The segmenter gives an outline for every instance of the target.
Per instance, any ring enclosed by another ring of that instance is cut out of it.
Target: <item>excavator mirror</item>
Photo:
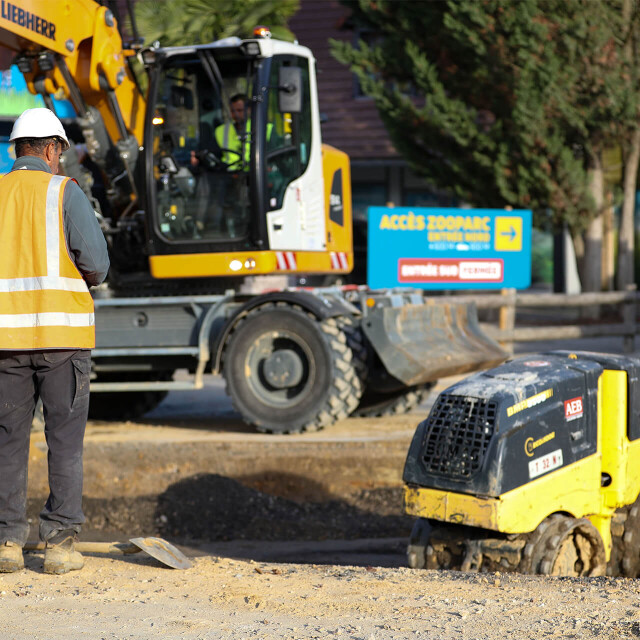
[[[174,108],[183,108],[187,110],[193,110],[194,106],[194,101],[193,92],[186,87],[177,85],[171,85],[171,103]]]
[[[279,68],[278,85],[278,108],[281,113],[300,113],[302,109],[302,71],[300,67],[283,66]]]
[[[177,166],[175,162],[172,157],[167,156],[163,156],[160,160],[158,165],[161,172],[166,173],[173,174],[177,174],[178,170]]]

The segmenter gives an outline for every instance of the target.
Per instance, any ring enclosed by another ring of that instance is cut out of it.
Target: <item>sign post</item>
[[[531,282],[531,210],[510,211],[499,209],[407,208],[370,207],[368,215],[368,285],[372,288],[410,287],[430,290],[528,288]]]

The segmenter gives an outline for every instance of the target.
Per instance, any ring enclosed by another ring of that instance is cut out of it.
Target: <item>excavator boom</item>
[[[108,8],[90,0],[17,0],[13,2],[2,0],[0,4],[0,45],[17,53],[16,63],[25,76],[30,92],[70,99],[79,116],[84,115],[87,105],[95,107],[101,115],[111,139],[117,141],[131,133],[142,144],[145,112],[145,100],[125,59],[135,53],[131,50],[125,51],[114,15]]]

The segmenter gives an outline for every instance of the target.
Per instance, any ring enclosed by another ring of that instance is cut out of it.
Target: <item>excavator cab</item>
[[[45,104],[54,110],[52,95],[69,99],[76,114],[73,127],[106,187],[100,214],[112,250],[111,287],[120,293],[131,290],[167,291],[168,285],[154,280],[194,280],[190,290],[213,292],[229,288],[247,276],[270,274],[321,274],[331,278],[353,269],[349,162],[346,154],[322,144],[313,54],[304,46],[272,39],[264,28],[249,39],[228,38],[204,45],[142,48],[131,13],[134,39],[124,46],[119,26],[119,4],[114,1],[75,0],[65,8],[44,0],[24,0],[19,11],[0,14],[0,43],[16,52],[15,63],[24,75],[30,92],[42,95]],[[76,178],[90,198],[94,197],[90,178],[84,179],[77,158],[71,152],[63,165],[66,174]],[[52,26],[53,39],[43,32],[43,24]],[[73,22],[63,19],[73,6]],[[147,73],[142,75],[137,60]]]
[[[157,277],[233,275],[233,271],[263,273],[273,271],[273,249],[326,251],[326,233],[318,113],[311,98],[311,58],[304,48],[269,41],[283,52],[263,57],[256,42],[233,39],[210,45],[150,50],[153,54],[145,129],[146,205],[148,242],[152,276]],[[232,254],[252,254],[239,259]]]

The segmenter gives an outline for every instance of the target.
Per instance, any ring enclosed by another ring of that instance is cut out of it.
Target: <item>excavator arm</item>
[[[51,96],[70,100],[78,116],[78,121],[83,131],[89,154],[112,177],[123,172],[128,176],[126,192],[130,199],[135,199],[136,190],[132,175],[138,150],[142,143],[145,112],[145,100],[125,59],[135,54],[134,50],[125,50],[115,17],[111,10],[91,0],[0,0],[0,46],[16,52],[15,63],[24,75],[29,89],[33,94],[42,94],[46,104],[51,107]],[[118,160],[115,164],[110,150],[115,146]]]

